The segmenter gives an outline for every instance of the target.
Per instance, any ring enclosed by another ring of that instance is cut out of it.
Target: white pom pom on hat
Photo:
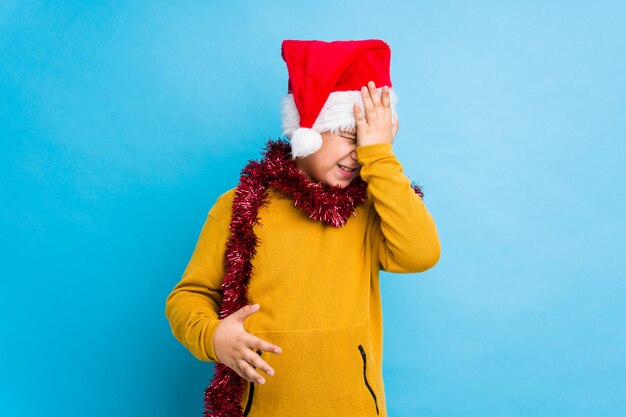
[[[288,94],[282,98],[281,109],[282,132],[290,139],[292,158],[308,156],[318,151],[323,143],[321,133],[327,131],[352,130],[356,125],[353,108],[353,103],[357,102],[364,113],[360,88],[373,80],[380,95],[384,86],[389,86],[390,103],[394,120],[397,118],[396,109],[398,98],[392,87],[389,73],[391,52],[389,47],[384,41],[377,39],[338,41],[329,42],[314,40],[284,40],[282,44],[282,56],[289,70]]]
[[[295,129],[291,135],[290,141],[292,158],[307,156],[316,152],[321,148],[323,141],[321,134],[317,131],[313,129],[300,127]]]

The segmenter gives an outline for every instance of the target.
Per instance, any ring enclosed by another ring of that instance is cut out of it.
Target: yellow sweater
[[[275,376],[265,376],[266,384],[248,383],[240,404],[250,417],[323,416],[344,417],[387,416],[382,369],[382,348],[383,322],[379,283],[379,270],[400,273],[413,273],[427,270],[439,262],[440,244],[434,221],[420,197],[413,190],[389,144],[374,144],[357,147],[356,153],[361,169],[361,178],[368,183],[369,201],[358,207],[343,228],[334,228],[312,220],[289,199],[270,189],[270,203],[258,211],[261,227],[254,228],[259,240],[248,291],[249,304],[260,303],[260,310],[248,318],[244,325],[245,330],[282,348],[281,354],[262,352],[262,357],[275,371]],[[200,361],[217,361],[211,340],[218,325],[224,271],[223,256],[228,237],[235,188],[221,195],[210,210],[189,263],[180,281],[167,298],[165,313],[175,337]]]

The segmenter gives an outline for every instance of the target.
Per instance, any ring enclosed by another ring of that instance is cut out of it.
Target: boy
[[[221,195],[211,208],[190,261],[181,280],[167,298],[165,312],[176,338],[200,360],[216,362],[214,379],[205,392],[205,416],[331,416],[336,417],[387,416],[382,370],[382,310],[379,287],[379,269],[399,273],[421,272],[434,266],[440,257],[440,243],[434,222],[423,202],[420,188],[410,184],[391,148],[399,125],[395,110],[397,99],[389,78],[390,48],[383,40],[371,39],[335,42],[283,40],[282,54],[289,71],[288,95],[282,101],[283,132],[291,141],[268,141],[262,161],[250,161],[242,171],[239,185]]]

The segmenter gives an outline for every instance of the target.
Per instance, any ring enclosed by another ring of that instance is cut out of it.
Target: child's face
[[[311,180],[323,183],[332,186],[339,186],[343,188],[347,187],[351,181],[359,176],[361,167],[356,158],[356,149],[357,145],[356,134],[356,128],[349,131],[345,130],[333,134],[329,131],[321,133],[323,141],[322,147],[316,152],[303,158],[300,157],[296,158],[296,167],[306,174]],[[353,172],[347,172],[341,169],[339,165],[350,168],[354,168]]]

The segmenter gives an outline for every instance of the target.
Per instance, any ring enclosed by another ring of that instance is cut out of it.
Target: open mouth
[[[341,170],[342,169],[345,172],[350,173],[355,171],[356,169],[357,168],[352,168],[344,166],[345,165],[337,164]]]

